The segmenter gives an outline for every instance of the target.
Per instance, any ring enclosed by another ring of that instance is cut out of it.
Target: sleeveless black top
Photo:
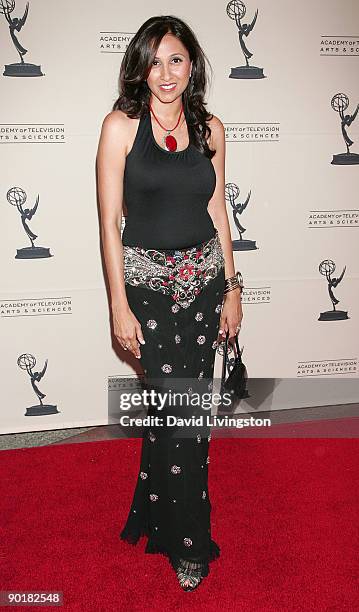
[[[208,203],[214,192],[216,184],[216,175],[212,162],[191,143],[191,135],[189,130],[190,143],[185,150],[170,152],[161,147],[156,141],[153,134],[150,111],[146,108],[140,119],[132,149],[126,157],[124,176],[124,197],[128,214],[122,236],[122,245],[137,246],[158,249],[180,249],[194,246],[215,236],[215,227],[207,210]]]

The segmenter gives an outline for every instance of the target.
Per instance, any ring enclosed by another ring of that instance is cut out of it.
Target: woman
[[[228,332],[231,339],[238,333],[242,317],[241,287],[235,274],[230,231],[224,197],[225,138],[222,122],[206,111],[204,99],[206,85],[205,56],[192,30],[181,20],[172,16],[158,16],[146,21],[132,39],[123,58],[120,74],[120,96],[103,122],[97,157],[101,216],[101,229],[105,260],[110,286],[114,333],[122,347],[140,359],[147,381],[157,381],[150,389],[186,388],[190,399],[194,386],[211,388],[217,342]],[[211,536],[208,488],[209,436],[194,430],[173,434],[164,423],[145,428],[139,474],[129,514],[120,538],[135,544],[143,533],[148,536],[146,552],[166,554],[184,590],[193,590],[209,572],[208,562],[219,556],[220,549]],[[186,405],[176,409],[167,402],[161,415],[200,414],[188,400]],[[128,214],[122,240],[119,234],[123,198],[127,204]],[[151,404],[147,414],[155,415],[157,406]]]

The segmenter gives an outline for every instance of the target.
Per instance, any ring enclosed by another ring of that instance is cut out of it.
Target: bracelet
[[[225,289],[223,293],[224,295],[231,291],[235,289],[240,288],[240,287],[239,283],[238,285],[230,287],[230,288]]]
[[[224,294],[228,293],[230,291],[239,287],[241,288],[241,292],[242,292],[244,285],[243,281],[243,277],[240,271],[237,271],[235,275],[226,279],[225,278],[225,283]]]
[[[237,285],[244,286],[243,279],[241,272],[237,271],[235,275],[226,279],[225,280],[225,285],[228,286],[235,284]]]

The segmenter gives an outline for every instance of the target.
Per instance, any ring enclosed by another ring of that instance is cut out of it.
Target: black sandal
[[[180,563],[176,571],[178,580],[180,585],[184,591],[192,591],[197,588],[202,580],[202,568],[201,563],[197,563],[181,559],[180,558]]]

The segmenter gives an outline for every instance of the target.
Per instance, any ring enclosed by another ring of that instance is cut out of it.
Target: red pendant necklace
[[[159,121],[156,116],[152,108],[151,103],[150,105],[150,109],[155,119],[160,126],[168,134],[163,137],[163,140],[166,150],[173,152],[177,150],[177,142],[175,138],[171,133],[171,132],[175,130],[179,124],[181,116],[182,116],[183,109],[183,105],[182,104],[181,109],[179,117],[177,122],[174,128],[170,129],[165,128]]]

